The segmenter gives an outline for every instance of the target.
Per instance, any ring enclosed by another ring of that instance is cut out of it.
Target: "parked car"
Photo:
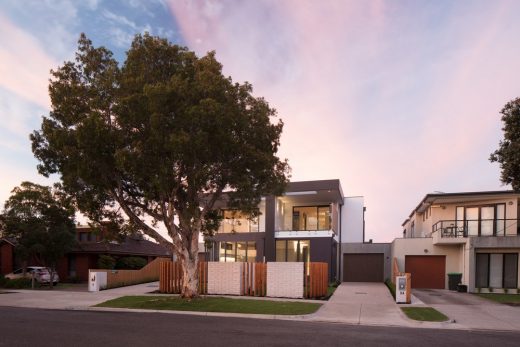
[[[25,274],[25,278],[32,278],[33,272],[36,281],[41,284],[49,284],[51,280],[50,271],[48,268],[39,266],[28,266]],[[5,278],[9,279],[13,279],[24,278],[23,269],[24,268],[20,268],[11,273],[5,275]],[[53,271],[53,284],[56,285],[59,281],[59,277],[57,273]]]

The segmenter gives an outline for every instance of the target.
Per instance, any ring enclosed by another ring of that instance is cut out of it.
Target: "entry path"
[[[319,321],[338,322],[352,324],[415,327],[419,324],[408,319],[396,304],[387,287],[382,283],[361,283],[343,282],[336,290],[330,299],[309,319]]]

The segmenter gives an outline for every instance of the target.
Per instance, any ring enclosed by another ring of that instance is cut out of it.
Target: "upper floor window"
[[[259,223],[258,217],[251,217],[241,211],[228,209],[222,211],[223,220],[222,221],[219,230],[220,233],[232,233],[255,232],[259,232]]]
[[[293,230],[331,230],[331,210],[329,205],[325,206],[311,206],[293,207]]]

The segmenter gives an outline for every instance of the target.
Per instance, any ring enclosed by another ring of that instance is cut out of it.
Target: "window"
[[[258,217],[251,218],[246,214],[240,211],[231,209],[229,210],[223,210],[222,213],[223,220],[222,221],[219,230],[220,233],[232,233],[255,232],[259,231]]]
[[[518,278],[518,253],[476,253],[476,282],[475,284],[477,288],[517,288]]]
[[[310,240],[276,240],[276,262],[310,262]]]
[[[252,241],[245,242],[221,242],[219,250],[219,261],[224,262],[255,262],[257,253],[256,248],[256,242]]]
[[[293,207],[293,230],[330,230],[331,226],[331,215],[330,206],[313,206],[297,207]]]

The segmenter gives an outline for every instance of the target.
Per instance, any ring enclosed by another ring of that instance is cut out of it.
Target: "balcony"
[[[479,219],[477,220],[443,220],[439,221],[432,226],[432,231],[431,235],[433,239],[433,244],[460,244],[465,243],[468,237],[489,237],[518,236],[520,233],[518,219]]]

